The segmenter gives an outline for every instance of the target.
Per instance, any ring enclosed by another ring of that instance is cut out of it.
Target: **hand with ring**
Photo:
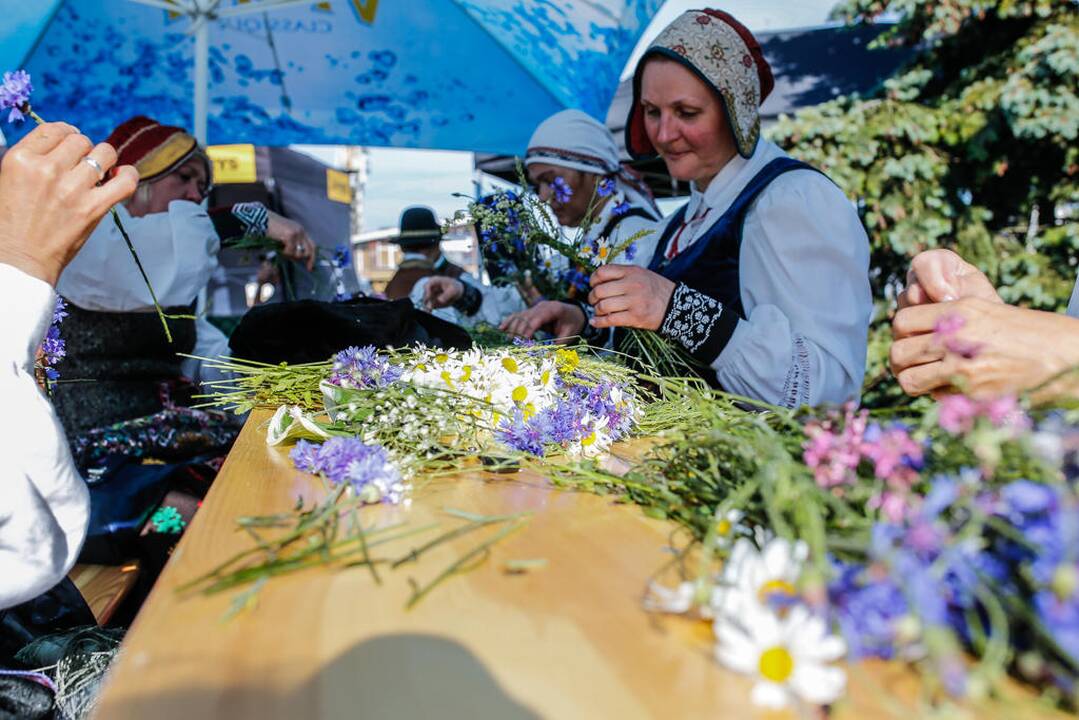
[[[316,258],[316,248],[314,243],[300,224],[271,211],[267,211],[268,217],[267,236],[282,243],[282,255],[291,260],[304,264],[308,271],[313,270]]]
[[[121,166],[110,179],[103,181],[104,175],[116,163],[117,155],[113,146],[104,143],[94,146],[88,138],[66,123],[46,123],[35,128],[4,154],[0,176],[0,260],[46,282],[55,285],[64,267],[79,251],[92,230],[111,207],[132,195],[138,183],[138,174],[132,166]]]

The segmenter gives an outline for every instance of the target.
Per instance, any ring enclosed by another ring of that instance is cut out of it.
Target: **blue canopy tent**
[[[93,3],[53,0],[28,9],[24,0],[1,0],[0,7],[13,21],[0,30],[0,69],[27,69],[35,81],[34,107],[44,118],[70,121],[94,139],[103,139],[117,123],[136,114],[149,114],[163,122],[190,127],[208,144],[243,142],[272,146],[312,143],[455,149],[505,153],[519,152],[532,129],[549,114],[573,106],[603,119],[616,89],[620,71],[662,0],[417,0],[386,2],[373,0],[99,0]]]

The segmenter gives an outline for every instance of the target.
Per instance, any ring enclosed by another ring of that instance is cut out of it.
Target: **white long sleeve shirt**
[[[51,321],[57,295],[48,284],[8,265],[0,264],[0,307],[6,308],[0,316],[0,397],[3,403],[0,425],[0,455],[3,459],[3,489],[0,495],[0,608],[7,608],[31,599],[59,583],[75,562],[88,529],[89,495],[85,483],[75,470],[63,430],[51,404],[34,381],[33,368],[35,353]]]
[[[745,215],[739,265],[740,294],[746,317],[738,320],[732,336],[711,365],[723,389],[787,407],[858,400],[865,370],[868,328],[873,310],[869,277],[869,242],[854,207],[837,186],[818,172],[799,168],[779,176],[760,193]],[[762,139],[749,160],[736,155],[701,193],[694,187],[685,217],[689,221],[678,239],[678,253],[693,245],[713,226],[757,173],[772,160],[786,155],[776,145]],[[671,254],[674,237],[664,250]]]
[[[187,305],[204,291],[210,278],[218,266],[220,239],[206,210],[201,204],[178,200],[170,203],[167,211],[133,218],[123,206],[116,206],[121,220],[137,252],[162,307]],[[57,292],[84,310],[115,312],[154,312],[153,302],[145,283],[113,219],[107,214],[91,234],[84,246],[63,272],[57,285]],[[196,324],[196,344],[191,354],[211,358],[229,355],[228,338],[203,317],[199,306]],[[204,366],[203,362],[188,358],[181,362],[181,373],[198,382],[222,379],[222,372]]]

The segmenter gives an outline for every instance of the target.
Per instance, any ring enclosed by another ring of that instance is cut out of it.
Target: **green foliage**
[[[877,41],[920,48],[911,63],[869,97],[844,97],[783,119],[769,131],[771,138],[794,155],[824,170],[857,204],[871,241],[871,276],[879,310],[872,329],[864,402],[872,407],[900,402],[903,396],[887,372],[888,325],[896,294],[914,254],[933,247],[950,247],[987,272],[1006,301],[1045,310],[1063,310],[1074,283],[1079,242],[1079,36],[1079,6],[1070,0],[895,0],[843,0],[833,15],[849,22],[871,22],[887,9],[899,14],[901,21]]]

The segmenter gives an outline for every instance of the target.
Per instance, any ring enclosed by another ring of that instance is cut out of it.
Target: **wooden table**
[[[223,622],[232,594],[181,596],[175,589],[251,544],[234,526],[236,516],[286,511],[300,494],[309,499],[319,493],[320,482],[291,468],[286,449],[268,447],[264,441],[265,411],[255,411],[129,634],[101,697],[96,718],[237,718],[441,718],[732,718],[787,717],[755,710],[749,703],[751,680],[722,670],[711,658],[711,633],[708,624],[644,613],[639,602],[649,577],[671,557],[667,548],[674,525],[644,517],[638,508],[593,495],[554,490],[539,476],[476,474],[427,484],[409,509],[386,507],[364,510],[420,523],[443,518],[446,507],[487,514],[533,511],[529,525],[497,544],[485,565],[449,580],[407,612],[408,576],[424,582],[477,544],[468,537],[433,552],[406,570],[385,573],[378,587],[365,567],[333,572],[321,568],[272,579],[264,588],[255,607]],[[839,718],[917,717],[917,679],[900,664],[864,663],[851,671],[849,697],[837,708]],[[546,558],[547,567],[520,575],[505,574],[505,560]],[[994,703],[990,713],[979,711],[970,717],[1033,717],[1010,703]],[[1025,697],[1024,691],[1010,688],[1010,697]]]

